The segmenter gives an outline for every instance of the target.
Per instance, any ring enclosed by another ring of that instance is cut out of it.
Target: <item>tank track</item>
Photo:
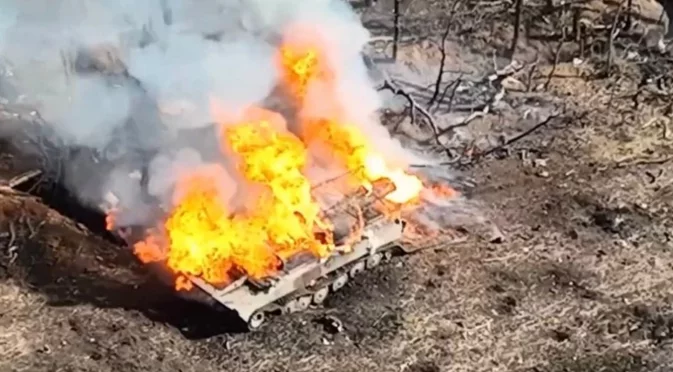
[[[361,258],[352,262],[325,276],[315,280],[311,285],[290,294],[255,311],[247,322],[248,330],[254,330],[259,329],[266,321],[271,316],[275,316],[301,312],[306,310],[312,305],[318,306],[322,304],[330,294],[340,290],[351,280],[355,278],[365,271],[372,269],[385,262],[389,261],[396,255],[403,254],[404,250],[397,241],[386,246],[378,248],[376,253]]]
[[[374,253],[365,255],[305,284],[288,294],[257,309],[246,319],[242,318],[249,330],[254,331],[264,325],[267,319],[275,316],[301,312],[313,305],[318,307],[333,293],[340,290],[349,282],[367,270],[373,269],[383,263],[389,261],[396,255],[409,254],[437,245],[436,241],[416,244],[400,239],[378,247]],[[371,193],[362,190],[341,200],[324,211],[326,217],[333,219],[337,216],[346,216],[362,223],[361,227],[383,217],[377,206],[394,187],[389,180],[381,180],[374,183]],[[177,295],[188,301],[194,301],[217,307],[224,305],[204,288],[197,284],[192,290]],[[445,231],[440,234],[441,238],[439,244],[444,246],[462,241],[467,238],[460,231]],[[127,232],[122,235],[120,229],[116,232],[130,245],[144,235],[144,230],[141,226],[129,227]],[[257,282],[244,278],[240,285],[256,287],[259,291],[273,284],[273,280]],[[161,274],[162,281],[173,283],[175,278],[163,268],[161,264],[157,264],[154,272]],[[344,174],[315,187],[319,189],[332,182],[335,182],[348,174]]]
[[[329,295],[338,291],[365,271],[373,269],[380,265],[390,262],[394,257],[408,255],[421,250],[444,247],[464,242],[468,239],[468,233],[452,229],[443,231],[442,237],[420,242],[421,246],[413,246],[410,242],[402,240],[393,242],[378,248],[375,254],[365,256],[347,264],[335,271],[330,273],[307,286],[261,308],[254,312],[247,322],[248,329],[252,331],[259,329],[269,317],[296,313],[307,310],[311,306],[319,306],[327,299]]]

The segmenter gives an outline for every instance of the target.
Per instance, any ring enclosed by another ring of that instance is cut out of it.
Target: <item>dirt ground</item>
[[[99,233],[103,222],[94,214],[79,223],[46,204],[59,208],[58,195],[52,201],[4,190],[0,196],[0,371],[364,371],[631,371],[673,371],[673,157],[672,83],[664,96],[638,85],[649,76],[656,86],[664,75],[673,73],[672,58],[653,54],[640,44],[632,49],[641,59],[628,61],[626,52],[619,54],[611,76],[594,77],[601,66],[596,56],[574,64],[575,42],[556,53],[558,41],[522,38],[514,58],[527,65],[515,77],[520,82],[531,81],[532,90],[509,89],[497,107],[483,117],[449,131],[443,138],[459,159],[446,167],[463,184],[472,204],[498,224],[507,237],[502,243],[475,238],[460,244],[396,258],[389,264],[367,273],[327,300],[324,306],[299,314],[276,318],[257,332],[241,332],[228,315],[176,299],[171,290],[160,285],[126,250]],[[480,21],[466,12],[460,27],[447,41],[447,84],[462,74],[466,89],[457,91],[453,111],[436,109],[437,125],[444,128],[454,122],[473,91],[487,92],[477,82],[509,62],[497,57],[512,37],[507,2],[479,4],[494,16]],[[430,89],[410,89],[419,101],[432,93],[439,57],[436,41],[420,36],[404,42],[397,57],[404,69],[390,67],[389,74],[402,85],[407,77],[420,87],[427,82]],[[5,142],[1,143],[0,170],[3,182],[35,165]],[[389,127],[406,143],[432,152],[429,137],[408,121]],[[432,19],[422,1],[405,2],[406,35],[413,35],[414,19]],[[391,4],[383,0],[363,17],[376,36],[388,34],[373,25],[388,16]],[[344,331],[332,334],[322,319],[328,314],[343,321]],[[509,140],[542,122],[551,113],[559,114],[528,135],[509,144]],[[524,19],[534,19],[539,9],[532,4]],[[440,27],[429,36],[442,37]]]

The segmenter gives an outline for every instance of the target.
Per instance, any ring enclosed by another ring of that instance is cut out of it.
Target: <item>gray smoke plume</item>
[[[60,0],[0,0],[0,55],[11,74],[1,85],[11,84],[18,95],[17,102],[35,107],[61,145],[88,150],[69,157],[66,182],[75,194],[92,205],[100,205],[108,191],[115,194],[122,209],[130,212],[121,217],[124,223],[151,223],[139,184],[146,181],[150,193],[165,203],[171,203],[172,186],[181,173],[212,162],[226,162],[219,151],[210,103],[214,99],[233,115],[250,105],[259,105],[273,92],[279,78],[274,59],[278,41],[283,38],[299,43],[306,37],[319,37],[337,79],[338,104],[341,115],[351,123],[358,123],[365,134],[388,159],[403,163],[407,155],[380,124],[375,113],[382,104],[367,75],[360,53],[370,35],[347,3],[340,0]],[[319,93],[309,93],[307,115],[318,118],[332,113],[335,107],[326,106]],[[231,179],[222,179],[222,187],[230,190],[239,187],[233,174]],[[143,179],[138,170],[147,163],[148,179]]]

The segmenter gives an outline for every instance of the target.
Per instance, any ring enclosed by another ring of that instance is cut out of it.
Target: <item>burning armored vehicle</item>
[[[413,215],[427,200],[427,194],[437,198],[451,198],[455,194],[450,187],[435,184],[408,170],[407,154],[380,123],[377,113],[379,98],[361,54],[367,36],[357,21],[346,17],[349,28],[356,21],[354,40],[343,39],[344,25],[334,21],[329,30],[310,23],[284,23],[282,31],[268,37],[275,52],[270,58],[275,71],[274,86],[264,100],[242,105],[220,97],[217,91],[190,100],[205,100],[213,124],[203,128],[193,144],[173,130],[171,140],[143,151],[142,162],[120,160],[115,173],[130,171],[140,191],[130,191],[132,185],[109,182],[106,203],[108,229],[125,238],[140,261],[168,273],[177,292],[188,295],[198,293],[233,310],[253,329],[260,327],[268,314],[296,312],[323,302],[328,294],[343,287],[349,279],[391,257],[395,251],[411,252],[422,246],[408,241],[411,233],[425,230]],[[157,128],[203,116],[189,114],[196,105],[186,101],[157,101]],[[117,78],[132,80],[140,86],[148,85],[147,95],[161,97],[146,81],[154,75],[138,75],[121,65]],[[76,68],[93,72],[107,68],[100,58],[78,58]],[[171,48],[168,43],[151,52],[136,51],[130,55],[140,58],[147,52],[152,62],[167,56],[161,48]],[[435,229],[434,235],[442,235],[447,242],[462,238],[457,232]],[[221,53],[220,41],[208,39],[207,52]],[[183,37],[177,32],[172,41]]]
[[[302,311],[313,305],[321,305],[331,292],[336,292],[361,273],[391,259],[396,254],[406,254],[414,252],[427,246],[404,238],[407,221],[399,214],[391,215],[387,209],[385,198],[395,190],[395,186],[388,178],[372,182],[371,189],[363,187],[324,210],[324,215],[330,222],[333,229],[329,237],[323,232],[315,232],[314,237],[323,244],[333,241],[331,250],[324,255],[320,255],[307,249],[294,249],[290,252],[274,251],[273,264],[266,274],[255,277],[249,274],[241,267],[234,267],[229,272],[232,279],[222,282],[214,282],[197,275],[166,275],[164,268],[155,266],[157,273],[163,273],[165,278],[175,282],[176,287],[180,292],[187,290],[183,297],[193,300],[210,303],[218,303],[236,312],[251,330],[259,328],[271,314],[284,314]],[[131,227],[118,227],[117,232],[134,246],[141,260],[145,262],[156,261],[159,257],[146,257],[145,254],[156,255],[157,242],[148,242],[144,230]],[[444,229],[441,243],[448,244],[463,241],[466,237],[457,231]]]
[[[235,311],[251,330],[260,327],[269,314],[297,312],[323,302],[330,292],[339,290],[352,278],[390,258],[396,252],[410,253],[421,246],[405,241],[410,220],[408,212],[424,202],[423,195],[429,193],[449,198],[455,194],[450,187],[427,187],[419,176],[409,173],[400,167],[392,167],[367,143],[367,139],[356,129],[335,121],[306,119],[298,136],[286,131],[284,117],[269,109],[257,107],[246,110],[243,121],[221,126],[220,139],[226,159],[221,162],[175,170],[179,175],[173,192],[178,201],[169,205],[149,196],[160,224],[152,229],[128,226],[123,223],[123,212],[112,194],[108,209],[109,227],[127,240],[143,263],[166,266],[177,291],[191,298],[207,298]],[[308,137],[324,146],[313,154],[313,162],[328,164],[334,161],[347,170],[336,177],[322,177],[319,182],[306,174],[310,151],[304,142]],[[313,63],[303,58],[317,58],[310,53],[289,61],[287,84],[304,83]],[[226,188],[232,185],[230,173],[238,174],[255,194],[240,197]],[[462,236],[445,230],[442,234],[446,242],[460,240]],[[301,96],[304,87],[290,84],[292,97]]]

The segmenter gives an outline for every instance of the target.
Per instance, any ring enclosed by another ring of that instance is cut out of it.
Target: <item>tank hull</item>
[[[276,277],[268,287],[262,288],[252,285],[245,280],[239,280],[222,289],[218,289],[198,278],[191,278],[192,282],[218,302],[228,308],[237,312],[240,318],[254,328],[256,323],[270,313],[278,311],[282,313],[293,312],[302,308],[327,294],[324,290],[331,291],[338,290],[342,286],[334,286],[334,281],[347,276],[352,277],[362,270],[353,270],[354,265],[361,264],[363,270],[367,267],[367,262],[377,264],[389,250],[396,246],[401,241],[404,224],[401,220],[380,219],[365,226],[360,240],[352,245],[347,252],[341,252],[338,246],[336,252],[325,260],[314,260],[299,265]],[[300,303],[294,302],[301,299]]]

